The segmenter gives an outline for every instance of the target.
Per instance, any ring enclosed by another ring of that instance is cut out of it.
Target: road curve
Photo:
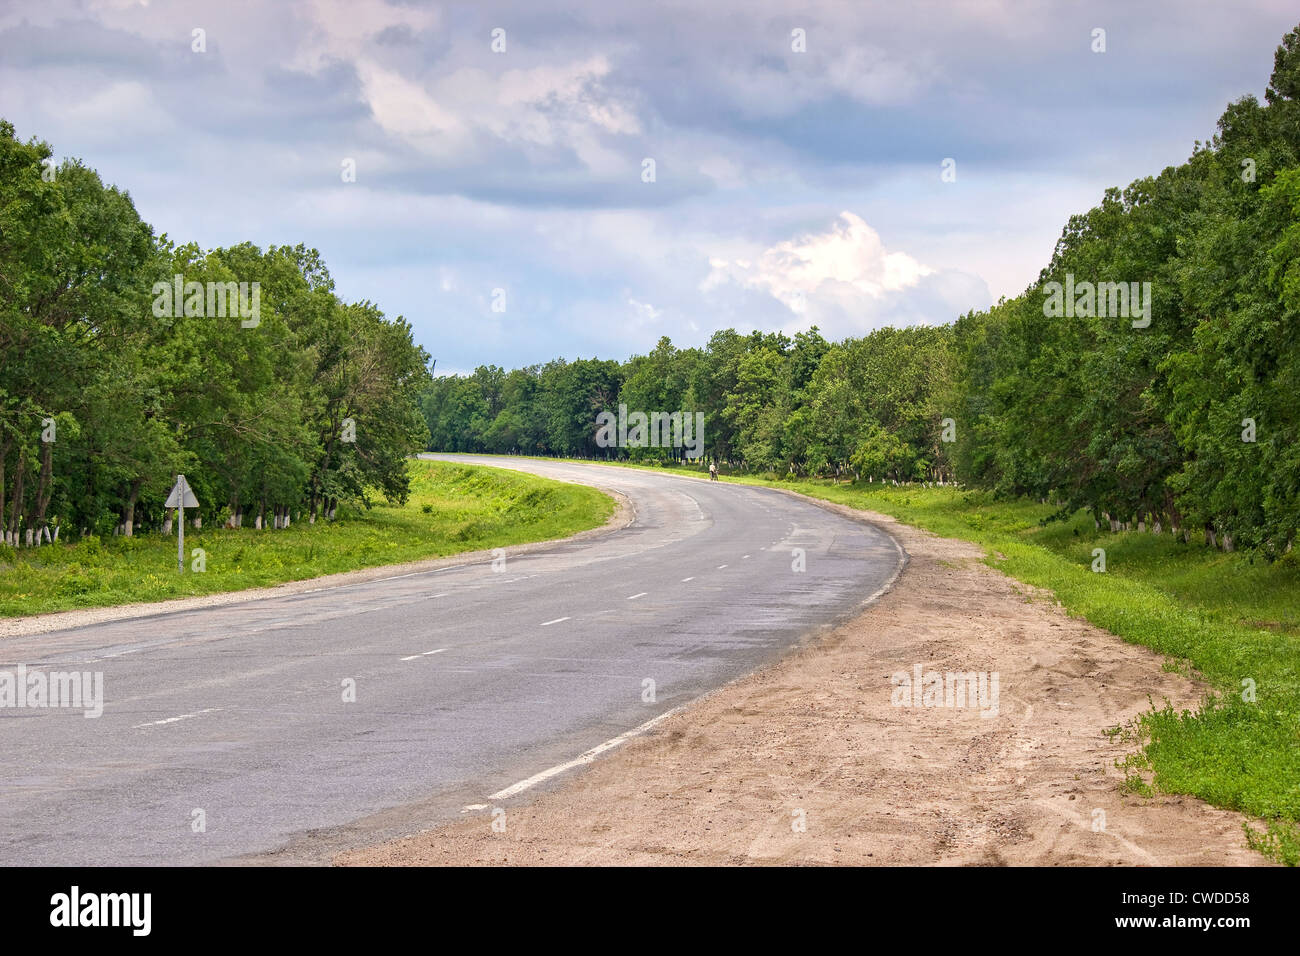
[[[0,864],[196,864],[232,861],[319,862],[335,851],[384,839],[459,816],[467,805],[509,805],[509,798],[490,799],[761,665],[809,633],[849,617],[896,575],[903,553],[885,533],[777,491],[597,465],[489,457],[435,457],[520,470],[621,492],[636,509],[632,524],[610,534],[512,557],[495,571],[489,561],[233,605],[160,613],[0,642],[0,668],[103,672],[104,715],[86,720],[81,711],[0,707]],[[355,701],[344,701],[344,682],[355,681]],[[806,570],[795,571],[798,548]]]

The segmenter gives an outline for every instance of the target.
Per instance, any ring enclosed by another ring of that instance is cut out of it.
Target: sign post
[[[184,508],[189,507],[199,508],[199,503],[187,482],[184,475],[180,474],[165,504],[166,508],[177,508],[178,520],[178,573],[183,573],[184,557]]]

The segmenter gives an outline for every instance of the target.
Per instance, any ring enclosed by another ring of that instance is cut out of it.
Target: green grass
[[[946,488],[900,487],[815,480],[728,476],[723,480],[787,488],[844,505],[881,512],[914,526],[983,546],[988,564],[1023,582],[1052,591],[1069,613],[1166,656],[1166,667],[1201,678],[1214,689],[1199,710],[1178,712],[1161,699],[1126,734],[1140,746],[1122,765],[1130,790],[1190,794],[1214,805],[1247,813],[1266,821],[1266,835],[1247,830],[1249,844],[1281,863],[1300,865],[1300,562],[1298,553],[1272,564],[1246,554],[1228,554],[1152,533],[1099,531],[1082,512],[1066,522],[1041,523],[1055,508],[1024,501],[996,501],[989,494]],[[1106,573],[1092,572],[1094,548],[1105,549]],[[657,471],[701,473],[699,466],[659,466]],[[1247,681],[1254,681],[1254,702],[1245,699]]]
[[[335,522],[298,520],[285,530],[186,528],[186,573],[177,573],[177,537],[152,534],[129,538],[117,537],[17,550],[0,545],[0,616],[15,616],[242,590],[345,571],[562,537],[600,525],[613,513],[614,501],[597,490],[506,470],[413,459],[410,500],[403,506],[381,501],[370,510],[340,508]],[[198,574],[190,570],[193,548],[206,551],[206,571]]]

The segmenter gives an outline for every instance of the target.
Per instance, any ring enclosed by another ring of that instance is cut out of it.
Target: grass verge
[[[0,616],[12,617],[63,610],[156,601],[267,586],[346,571],[564,537],[603,524],[613,512],[614,500],[597,490],[512,471],[431,461],[411,460],[411,496],[404,506],[380,500],[370,511],[340,507],[335,522],[297,522],[283,530],[185,529],[186,573],[177,573],[177,537],[154,534],[96,539],[18,550],[0,545]],[[199,574],[190,570],[194,548],[204,550],[206,570]]]

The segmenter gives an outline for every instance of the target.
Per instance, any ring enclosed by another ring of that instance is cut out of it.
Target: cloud
[[[736,289],[762,291],[786,307],[790,316],[781,325],[787,330],[803,331],[814,325],[831,335],[860,335],[889,321],[898,324],[934,324],[950,320],[962,310],[962,301],[988,300],[988,289],[979,278],[947,270],[943,275],[905,252],[888,250],[877,231],[855,213],[843,210],[824,232],[811,232],[773,244],[751,257],[710,257],[710,271],[698,287],[704,295],[714,297],[733,294]]]
[[[419,84],[367,61],[359,65],[363,96],[376,122],[386,131],[396,135],[434,155],[445,154],[465,141],[467,130],[461,118],[435,101]]]
[[[857,335],[886,323],[944,322],[1032,283],[1067,218],[1099,201],[1103,190],[1185,160],[1195,139],[1206,139],[1229,98],[1263,91],[1278,40],[1297,20],[1292,0],[1246,0],[1231,9],[1154,0],[1145,6],[1114,0],[1043,14],[1036,0],[846,4],[839,0],[672,0],[640,5],[591,0],[530,4],[507,0],[455,5],[409,0],[173,0],[33,0],[0,5],[0,112],[25,137],[47,138],[59,157],[78,156],[129,192],[146,220],[179,242],[307,244],[321,249],[343,295],[374,300],[391,314],[405,314],[442,368],[544,361],[559,353],[619,357],[648,350],[665,333],[681,344],[702,344],[717,328],[800,330],[816,322],[828,336]],[[485,305],[494,287],[509,288],[509,313],[496,316]],[[1090,53],[1090,30],[1100,23],[1108,29],[1108,53]],[[943,157],[957,159],[957,182],[938,180]],[[491,31],[508,32],[508,53],[491,52]],[[207,53],[191,51],[191,30],[206,29]],[[356,160],[357,182],[340,180],[343,159]],[[656,182],[640,180],[645,157],[656,159]],[[806,32],[806,53],[790,49],[795,27]]]

